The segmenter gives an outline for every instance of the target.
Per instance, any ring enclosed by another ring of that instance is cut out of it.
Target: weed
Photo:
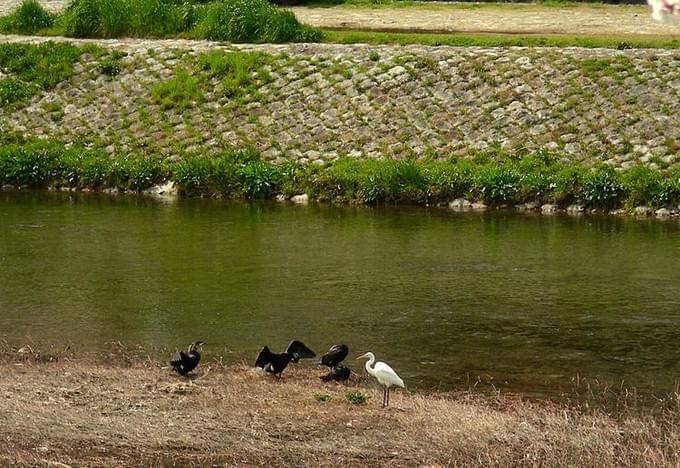
[[[102,73],[106,75],[111,77],[115,76],[119,74],[121,70],[120,62],[117,60],[111,58],[107,58],[100,63],[100,69]]]
[[[8,107],[11,104],[18,102],[24,101],[36,94],[37,90],[36,86],[22,81],[11,78],[0,79],[0,108]]]
[[[332,398],[330,394],[315,393],[313,396],[314,399],[319,402],[327,402],[331,400]]]
[[[584,181],[580,197],[580,201],[586,206],[596,208],[613,208],[623,197],[624,193],[624,189],[614,169],[608,166],[602,166],[595,171],[587,175]]]
[[[54,16],[44,9],[37,0],[23,0],[21,5],[0,23],[0,28],[3,32],[25,34],[33,34],[43,29],[50,28],[54,23]]]
[[[360,392],[349,391],[345,394],[345,398],[348,403],[355,405],[362,405],[366,403],[370,397],[365,395]]]
[[[234,97],[254,93],[257,88],[257,80],[265,84],[273,79],[265,66],[273,62],[274,57],[268,54],[257,52],[237,52],[212,51],[198,57],[199,65],[212,76],[220,78],[222,91],[227,97]]]
[[[292,12],[279,9],[265,0],[222,0],[209,6],[204,17],[197,26],[197,33],[200,37],[210,40],[218,40],[236,42],[318,42],[321,38],[321,32],[317,29],[302,25],[297,20]]]
[[[369,60],[376,62],[379,61],[380,57],[379,53],[376,51],[371,51],[368,56]]]
[[[200,80],[190,74],[184,68],[179,68],[172,79],[157,84],[152,87],[151,92],[152,99],[160,105],[164,109],[168,109],[173,108],[180,112],[192,106],[203,101],[203,93]]]

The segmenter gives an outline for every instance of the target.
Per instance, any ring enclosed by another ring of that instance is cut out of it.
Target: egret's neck
[[[375,356],[371,355],[370,355],[367,362],[365,363],[365,367],[368,373],[372,375],[373,375],[373,369],[371,366],[374,364],[375,360]]]

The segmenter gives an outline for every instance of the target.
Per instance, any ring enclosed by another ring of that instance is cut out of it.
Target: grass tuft
[[[367,403],[370,397],[358,391],[349,391],[345,394],[345,398],[347,402],[353,405],[363,405]]]
[[[36,0],[23,0],[19,7],[6,17],[0,19],[0,31],[9,33],[24,34],[33,34],[41,30],[52,27],[55,19],[55,15],[53,15],[43,8],[41,4]]]
[[[199,78],[194,77],[183,68],[176,69],[174,77],[167,81],[155,84],[151,90],[152,99],[164,109],[169,109],[173,108],[180,112],[203,101],[203,92]]]

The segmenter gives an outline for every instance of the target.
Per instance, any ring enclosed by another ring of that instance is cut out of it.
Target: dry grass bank
[[[106,357],[100,359],[62,358],[55,361],[34,355],[0,352],[0,428],[0,465],[59,466],[67,465],[88,466],[220,466],[224,465],[313,466],[356,466],[373,465],[408,466],[507,466],[511,465],[578,466],[668,466],[680,464],[680,425],[675,412],[654,416],[613,416],[599,410],[585,411],[548,402],[531,402],[507,396],[491,397],[467,393],[430,395],[395,391],[389,410],[380,409],[381,391],[365,380],[356,378],[347,385],[324,384],[317,378],[323,371],[291,366],[280,381],[244,366],[201,365],[196,379],[188,380],[172,375],[153,362],[135,364]],[[344,397],[348,390],[362,391],[371,397],[366,405],[350,405]],[[330,401],[318,402],[314,394],[330,394]]]

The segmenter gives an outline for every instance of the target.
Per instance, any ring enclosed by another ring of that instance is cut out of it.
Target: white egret
[[[358,359],[367,358],[368,360],[365,364],[366,371],[377,379],[380,384],[384,387],[383,404],[383,408],[389,405],[389,394],[391,386],[405,387],[403,380],[398,375],[389,365],[383,362],[375,362],[375,355],[371,352],[367,352],[367,353],[357,358]],[[376,364],[372,367],[371,367],[374,363]]]

